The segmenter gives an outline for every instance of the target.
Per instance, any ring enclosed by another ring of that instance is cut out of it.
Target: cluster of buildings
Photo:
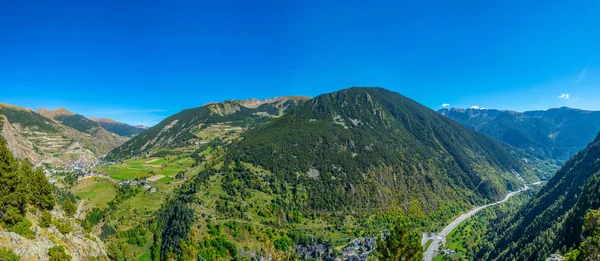
[[[362,237],[361,238],[357,238],[350,242],[342,251],[339,256],[333,256],[333,248],[330,243],[316,244],[314,243],[308,246],[295,246],[294,249],[300,259],[313,259],[329,261],[366,261],[371,253],[375,248],[376,238]]]
[[[109,176],[103,173],[93,171],[89,170],[82,170],[75,174],[75,179],[78,180],[79,180],[90,177],[96,177],[109,178]]]
[[[375,248],[376,238],[365,237],[361,237],[356,239],[352,241],[345,247],[341,253],[343,257],[342,260],[357,261],[361,260],[362,261],[366,261],[371,253]]]
[[[440,252],[441,254],[446,256],[451,255],[455,255],[456,253],[456,251],[449,249],[445,249]]]
[[[328,260],[326,259],[334,260],[331,256],[333,252],[333,249],[330,243],[326,243],[322,244],[313,244],[309,246],[298,246],[294,247],[294,250],[298,255],[300,259],[317,259]]]
[[[118,185],[125,185],[136,186],[140,186],[150,193],[153,193],[158,191],[158,189],[157,188],[150,185],[148,183],[146,179],[145,179],[141,181],[131,180],[123,180],[119,181]]]

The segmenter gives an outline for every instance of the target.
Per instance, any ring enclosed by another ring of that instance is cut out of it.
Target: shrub
[[[50,258],[49,261],[70,261],[72,257],[68,254],[67,253],[65,247],[60,245],[56,245],[48,250],[48,254]]]
[[[20,257],[16,254],[15,254],[13,250],[5,248],[0,248],[0,261],[19,261],[20,259]]]
[[[31,229],[30,230],[31,225],[32,225],[30,221],[26,219],[22,219],[22,220],[9,228],[9,231],[14,232],[26,238],[31,239],[35,237],[35,235]]]
[[[43,211],[40,218],[40,222],[39,223],[41,227],[45,227],[45,228],[49,227],[52,223],[52,216],[50,212],[46,210],[44,211]]]
[[[60,220],[55,220],[54,224],[60,233],[65,234],[67,234],[71,232],[72,231],[72,227],[69,220],[67,219],[62,219]]]

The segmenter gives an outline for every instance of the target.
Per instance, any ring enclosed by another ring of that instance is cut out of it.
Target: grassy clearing
[[[116,190],[112,181],[104,178],[94,177],[95,178],[90,178],[79,181],[71,188],[71,192],[76,196],[79,196],[84,202],[84,208],[89,209],[96,207],[101,208],[101,209],[106,207],[108,202],[113,199],[116,194]]]
[[[159,175],[170,176],[174,175],[180,171],[183,171],[187,169],[194,163],[194,159],[188,158],[167,157],[165,158],[152,158],[134,159],[128,160],[118,164],[100,167],[93,169],[96,171],[108,174],[112,178],[119,180],[142,179],[155,175]]]
[[[159,182],[164,183],[171,182],[174,180],[169,177],[165,177],[160,179],[156,182]]]

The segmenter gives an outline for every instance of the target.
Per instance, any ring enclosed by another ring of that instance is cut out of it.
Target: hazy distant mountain
[[[139,125],[137,126],[133,126],[123,123],[111,119],[105,118],[91,118],[89,119],[96,122],[105,129],[113,133],[126,137],[132,137],[144,131],[149,127]]]
[[[566,160],[585,147],[595,136],[600,130],[600,112],[580,110],[563,107],[544,111],[534,111],[520,112],[484,109],[445,109],[439,110],[440,113],[453,119],[480,132],[496,138],[516,147],[521,148],[538,155],[560,160]]]
[[[310,98],[306,97],[278,97],[271,99],[264,99],[232,100],[214,103],[209,103],[201,107],[185,110],[169,117],[156,125],[139,134],[121,146],[112,151],[108,156],[113,159],[130,157],[150,152],[156,153],[161,150],[169,149],[169,153],[190,152],[197,148],[198,146],[216,138],[221,139],[229,139],[238,135],[249,128],[281,116]]]
[[[585,214],[590,210],[600,209],[600,134],[586,148],[567,161],[563,168],[555,174],[542,190],[538,193],[509,220],[489,233],[487,237],[498,242],[494,245],[490,245],[480,251],[478,260],[483,260],[484,256],[488,260],[543,260],[551,254],[577,246],[583,239],[583,223]]]

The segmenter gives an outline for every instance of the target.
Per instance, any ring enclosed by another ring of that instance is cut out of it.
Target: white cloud
[[[445,103],[441,105],[443,106],[441,107],[450,107],[450,104],[446,103]]]
[[[480,107],[476,105],[472,106],[471,105],[471,109],[476,109],[476,110],[480,109]]]
[[[569,99],[570,97],[570,95],[566,93],[564,93],[559,96],[557,97],[560,99]]]

